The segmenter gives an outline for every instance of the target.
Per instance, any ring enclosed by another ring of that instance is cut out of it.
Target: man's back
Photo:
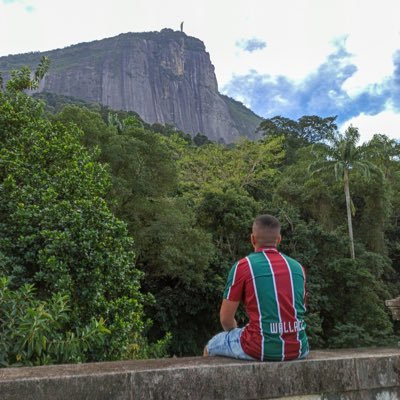
[[[281,253],[274,247],[259,249],[241,260],[233,266],[228,278],[228,283],[224,295],[225,299],[235,301],[243,301],[250,321],[241,334],[240,342],[245,353],[259,360],[289,360],[303,357],[308,353],[309,349],[304,320],[306,291],[304,270],[298,262]]]

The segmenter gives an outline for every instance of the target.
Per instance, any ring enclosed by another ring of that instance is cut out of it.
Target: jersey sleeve
[[[246,279],[246,261],[241,260],[234,264],[231,269],[229,273],[227,282],[223,296],[224,299],[234,301],[239,301],[242,299],[244,291],[244,287]]]

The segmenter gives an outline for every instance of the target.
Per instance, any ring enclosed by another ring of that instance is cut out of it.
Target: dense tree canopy
[[[0,271],[2,276],[0,295],[4,300],[4,313],[9,313],[15,301],[26,293],[20,319],[27,308],[43,317],[40,310],[49,310],[57,322],[54,336],[41,332],[50,343],[60,343],[75,335],[81,345],[64,350],[72,356],[66,359],[55,344],[43,357],[37,352],[24,360],[20,353],[11,354],[5,365],[16,361],[37,363],[163,355],[168,344],[168,355],[198,355],[209,337],[219,331],[218,311],[228,271],[233,262],[251,252],[249,237],[252,220],[258,213],[272,213],[281,220],[283,233],[282,250],[300,261],[307,270],[309,296],[308,329],[313,347],[335,347],[381,345],[395,341],[397,330],[384,306],[384,300],[399,294],[400,252],[400,152],[400,143],[378,134],[368,143],[357,145],[357,128],[338,133],[334,117],[303,116],[297,122],[280,116],[265,120],[259,127],[264,136],[258,141],[243,140],[229,146],[211,142],[201,133],[192,138],[169,125],[147,124],[136,114],[68,103],[63,107],[52,99],[51,113],[44,111],[44,105],[19,91],[28,77],[22,72],[13,77],[21,83],[0,93]],[[5,341],[1,343],[21,342],[22,333],[13,339],[0,321]],[[346,179],[350,182],[351,202],[343,195]],[[350,208],[353,235],[349,236],[347,212]],[[354,246],[354,258],[348,254],[350,237]],[[238,322],[247,323],[242,311]],[[29,346],[25,343],[24,354],[28,354]]]
[[[320,151],[315,153],[318,159],[309,165],[309,170],[312,173],[319,173],[330,168],[335,174],[336,179],[343,181],[346,204],[351,259],[355,259],[354,240],[352,222],[352,216],[355,212],[350,193],[350,176],[353,172],[358,170],[368,179],[371,173],[378,174],[375,178],[379,180],[381,171],[376,165],[365,159],[363,152],[364,148],[360,146],[357,146],[360,136],[357,128],[350,126],[343,135],[338,134],[330,136],[327,140],[329,145],[320,145]]]
[[[127,232],[126,224],[113,215],[105,199],[111,181],[104,165],[95,160],[97,150],[88,150],[79,143],[83,133],[74,126],[49,121],[43,117],[43,105],[20,91],[23,87],[21,81],[30,89],[29,74],[22,79],[23,70],[13,86],[9,80],[6,90],[0,93],[0,273],[8,279],[6,286],[12,293],[25,285],[33,285],[29,293],[36,293],[31,303],[36,305],[35,298],[48,302],[58,293],[68,305],[69,310],[65,327],[79,333],[95,319],[105,321],[106,329],[101,332],[105,335],[101,349],[76,347],[83,354],[72,354],[70,359],[103,359],[125,357],[129,352],[129,346],[140,341],[144,324],[142,296],[139,291],[139,279],[141,274],[134,266],[135,257],[133,243]],[[1,330],[5,333],[7,320],[1,320]],[[19,360],[9,356],[4,362],[11,363]],[[25,351],[26,342],[20,349],[19,358]],[[24,361],[41,362],[30,360],[31,353]]]

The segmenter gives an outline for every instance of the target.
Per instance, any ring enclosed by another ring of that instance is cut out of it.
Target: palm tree
[[[356,127],[350,126],[344,134],[336,133],[327,138],[325,145],[314,145],[314,148],[318,148],[322,150],[314,153],[318,156],[323,158],[310,164],[308,169],[311,174],[315,174],[326,170],[333,169],[337,180],[342,180],[346,201],[347,219],[350,244],[350,250],[351,258],[355,259],[354,240],[352,222],[352,209],[354,212],[354,206],[351,200],[349,178],[352,171],[359,170],[365,177],[369,178],[371,172],[376,172],[381,173],[378,167],[370,162],[365,160],[363,156],[363,148],[357,145],[360,135]]]

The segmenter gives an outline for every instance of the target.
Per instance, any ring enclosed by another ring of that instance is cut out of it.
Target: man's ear
[[[252,232],[250,238],[251,239],[251,243],[253,246],[253,248],[256,244],[256,239],[254,234]]]
[[[283,236],[279,235],[276,242],[276,246],[277,246],[281,243],[282,237]]]

